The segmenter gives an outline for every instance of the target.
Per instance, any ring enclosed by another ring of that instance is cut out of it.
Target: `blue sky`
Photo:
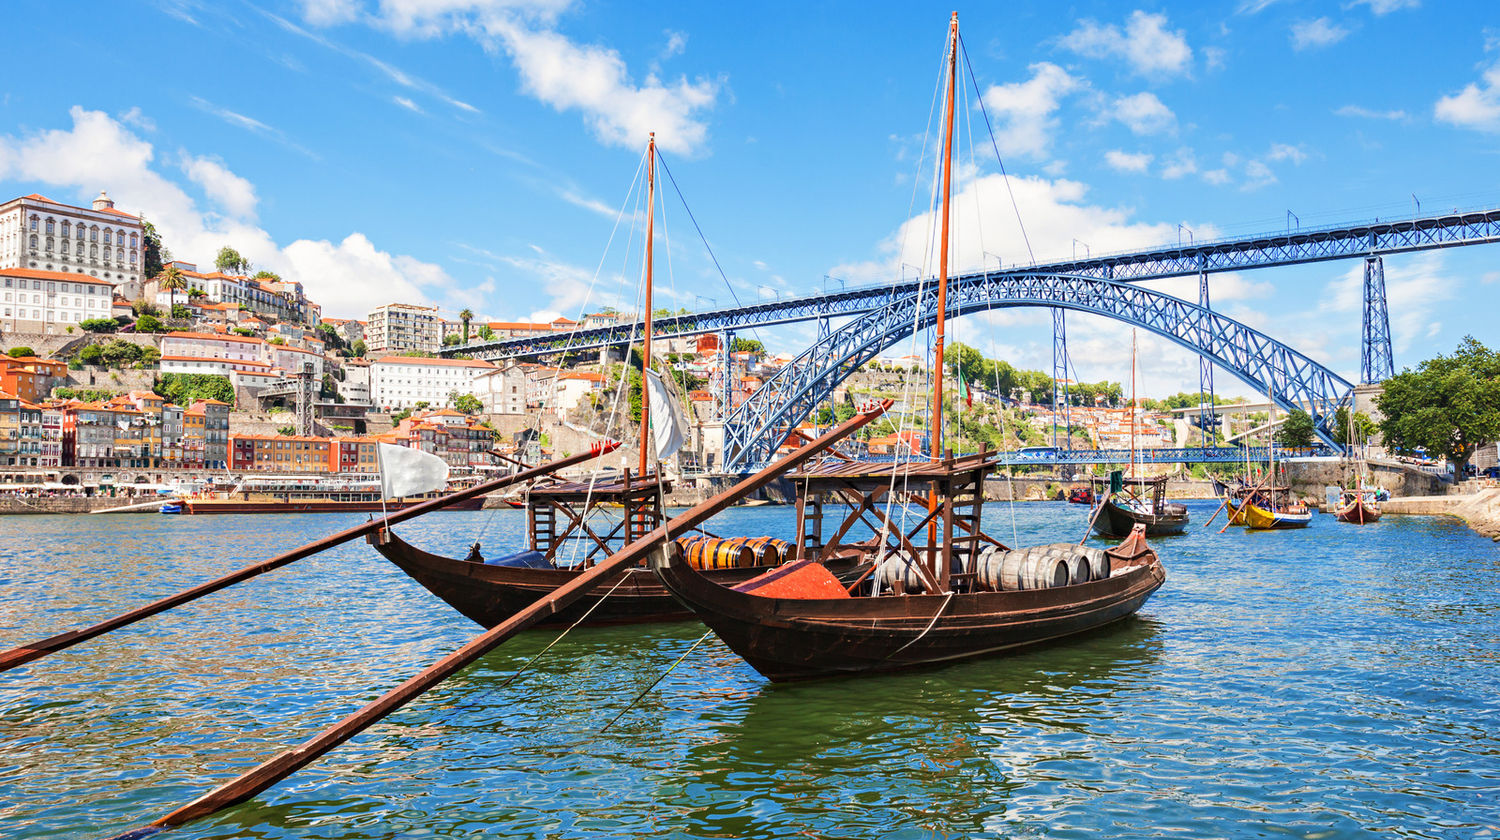
[[[509,321],[634,300],[629,222],[610,239],[651,129],[728,279],[719,277],[676,199],[665,210],[671,265],[659,256],[659,299],[691,308],[815,290],[831,280],[882,282],[921,260],[920,231],[930,192],[930,166],[921,168],[950,4],[618,4],[561,0],[315,0],[261,3],[146,0],[88,7],[88,26],[64,25],[49,7],[27,3],[9,11],[8,79],[0,90],[0,191],[84,202],[105,188],[122,208],[152,218],[177,257],[207,265],[221,243],[303,283],[331,316],[358,316],[389,300],[420,301]],[[978,4],[958,9],[967,50],[1037,258],[1284,228],[1290,210],[1304,226],[1500,201],[1500,8],[1484,2],[1234,0],[1224,3]],[[1359,361],[1358,263],[1336,263],[1215,277],[1215,305],[1355,378]],[[1453,348],[1465,332],[1499,346],[1500,269],[1492,246],[1387,259],[1398,367]],[[963,100],[959,262],[1026,257],[970,86]],[[960,323],[957,337],[1026,366],[1050,364],[1047,313],[1013,310]],[[1123,378],[1130,330],[1102,319],[1070,318],[1074,364],[1082,379]],[[1142,337],[1144,391],[1196,387],[1196,360],[1176,347]],[[761,332],[770,345],[793,350],[811,335],[809,327]],[[1175,293],[1196,294],[1191,281],[1158,284]]]

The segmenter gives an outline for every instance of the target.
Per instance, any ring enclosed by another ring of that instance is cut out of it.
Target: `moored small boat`
[[[1102,500],[1094,515],[1093,528],[1101,537],[1122,538],[1129,535],[1136,524],[1144,525],[1147,537],[1182,534],[1190,520],[1185,505],[1165,502],[1165,489],[1168,479],[1167,475],[1154,478],[1122,478],[1116,473],[1108,479],[1108,491],[1099,496]],[[1102,488],[1107,480],[1099,479]]]
[[[1247,501],[1241,509],[1245,525],[1252,530],[1277,530],[1309,527],[1313,514],[1303,506],[1294,505],[1283,508],[1265,508],[1253,501]]]
[[[1381,514],[1380,508],[1373,502],[1374,493],[1370,491],[1346,491],[1341,498],[1339,507],[1335,511],[1336,520],[1356,524],[1366,524],[1375,522],[1380,518]]]

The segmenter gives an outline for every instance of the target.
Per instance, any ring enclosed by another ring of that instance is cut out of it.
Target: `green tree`
[[[26,346],[18,346],[10,349],[7,353],[8,357],[15,358],[30,357],[35,355],[33,348]]]
[[[167,263],[172,261],[171,253],[163,244],[159,235],[153,224],[144,217],[141,217],[143,232],[143,260],[142,269],[145,277],[155,277],[161,272]]]
[[[213,399],[230,404],[234,404],[234,388],[228,377],[216,375],[199,374],[163,373],[159,378],[153,390],[160,396],[172,403],[185,406],[198,399]]]
[[[462,343],[465,343],[462,336],[457,333],[445,335],[442,340],[442,345],[446,347],[458,346]]]
[[[1355,412],[1352,423],[1350,422],[1348,408],[1342,405],[1336,410],[1334,420],[1335,426],[1332,430],[1332,436],[1337,444],[1347,445],[1351,442],[1349,434],[1351,424],[1353,428],[1355,442],[1362,442],[1367,441],[1379,430],[1379,426],[1369,417],[1361,412]]]
[[[112,318],[95,318],[82,321],[79,326],[87,332],[96,333],[113,333],[118,329],[119,325],[117,321]]]
[[[167,265],[155,278],[161,286],[169,292],[169,302],[173,310],[176,306],[175,293],[188,287],[188,282],[184,274],[175,264]]]
[[[282,282],[282,277],[278,273],[267,270],[260,270],[253,275],[251,279],[262,280],[272,282]],[[244,269],[247,273],[250,267],[248,262],[244,262]]]
[[[736,337],[732,342],[731,347],[732,352],[746,352],[762,354],[766,351],[763,342],[755,339],[748,339]]]
[[[1313,419],[1307,412],[1301,409],[1293,408],[1275,434],[1275,439],[1278,444],[1285,447],[1304,447],[1312,445],[1315,439],[1315,427]]]
[[[469,343],[470,335],[470,323],[474,316],[473,312],[469,309],[465,307],[459,314],[462,326],[462,342],[465,346]]]
[[[174,304],[172,307],[172,318],[178,320],[186,320],[192,318],[192,312],[188,306],[180,304]]]
[[[142,333],[154,333],[165,332],[166,328],[157,316],[147,314],[139,317],[136,322],[135,327],[136,331]]]
[[[1456,478],[1463,478],[1470,459],[1479,446],[1500,438],[1500,356],[1470,336],[1464,339],[1452,356],[1437,356],[1386,380],[1377,404],[1383,416],[1380,426],[1386,446],[1399,451],[1410,451],[1420,448],[1447,458],[1454,468]]]
[[[89,345],[82,348],[79,353],[78,358],[82,363],[93,365],[103,365],[102,350],[99,345]]]
[[[132,314],[138,318],[145,315],[160,316],[160,309],[150,302],[144,299],[133,301],[131,307]]]
[[[295,435],[295,428],[289,425],[278,427],[276,434],[282,436],[291,436]]]
[[[488,341],[494,340],[495,336],[494,331],[486,324],[481,324],[477,332],[478,337],[483,340]]]
[[[366,355],[367,347],[363,339],[356,339],[352,344],[350,349],[354,356],[362,358]]]
[[[218,271],[225,273],[244,274],[248,273],[251,267],[251,263],[235,249],[227,245],[220,248],[215,258],[215,265]]]
[[[316,328],[317,336],[322,339],[327,349],[336,351],[346,349],[346,344],[342,337],[332,325],[327,323],[320,323]]]
[[[453,406],[456,410],[466,414],[478,414],[483,410],[483,406],[480,400],[472,394],[462,394],[456,396],[452,401]]]

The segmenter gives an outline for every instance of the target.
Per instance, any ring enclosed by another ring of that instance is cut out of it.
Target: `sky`
[[[484,320],[533,320],[637,302],[643,148],[654,130],[664,163],[657,232],[656,305],[697,309],[909,277],[934,264],[929,239],[938,92],[949,11],[958,9],[964,44],[955,175],[955,261],[960,269],[1452,209],[1500,205],[1500,7],[1491,2],[1243,0],[1215,3],[658,3],[653,5],[551,0],[142,0],[88,6],[89,26],[64,26],[44,3],[10,8],[5,81],[0,83],[0,198],[36,193],[84,205],[100,191],[156,224],[173,256],[207,267],[222,244],[304,286],[330,317],[359,317],[388,301],[435,304],[449,317],[468,307]],[[1360,261],[1213,275],[1214,308],[1286,342],[1352,381],[1360,375]],[[1392,256],[1385,263],[1397,369],[1454,349],[1466,333],[1500,347],[1500,245]],[[949,335],[1022,367],[1051,368],[1050,314],[1016,309],[961,318]],[[1077,379],[1128,381],[1131,328],[1097,316],[1069,316],[1069,346]],[[1142,394],[1197,390],[1196,356],[1143,332],[1139,359]],[[772,349],[799,351],[814,338],[813,326],[757,330]],[[1196,277],[1152,285],[1194,299]],[[1220,373],[1219,392],[1250,396],[1248,387]]]

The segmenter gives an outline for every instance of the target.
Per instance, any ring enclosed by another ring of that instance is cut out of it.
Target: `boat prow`
[[[1139,526],[1122,544],[1107,550],[1109,573],[1097,580],[1045,588],[998,591],[954,591],[937,594],[833,594],[826,579],[786,580],[798,572],[787,566],[737,586],[725,586],[708,579],[673,552],[658,553],[652,566],[663,583],[732,649],[771,681],[786,681],[900,669],[1006,652],[1097,629],[1135,614],[1165,580],[1165,571]]]

